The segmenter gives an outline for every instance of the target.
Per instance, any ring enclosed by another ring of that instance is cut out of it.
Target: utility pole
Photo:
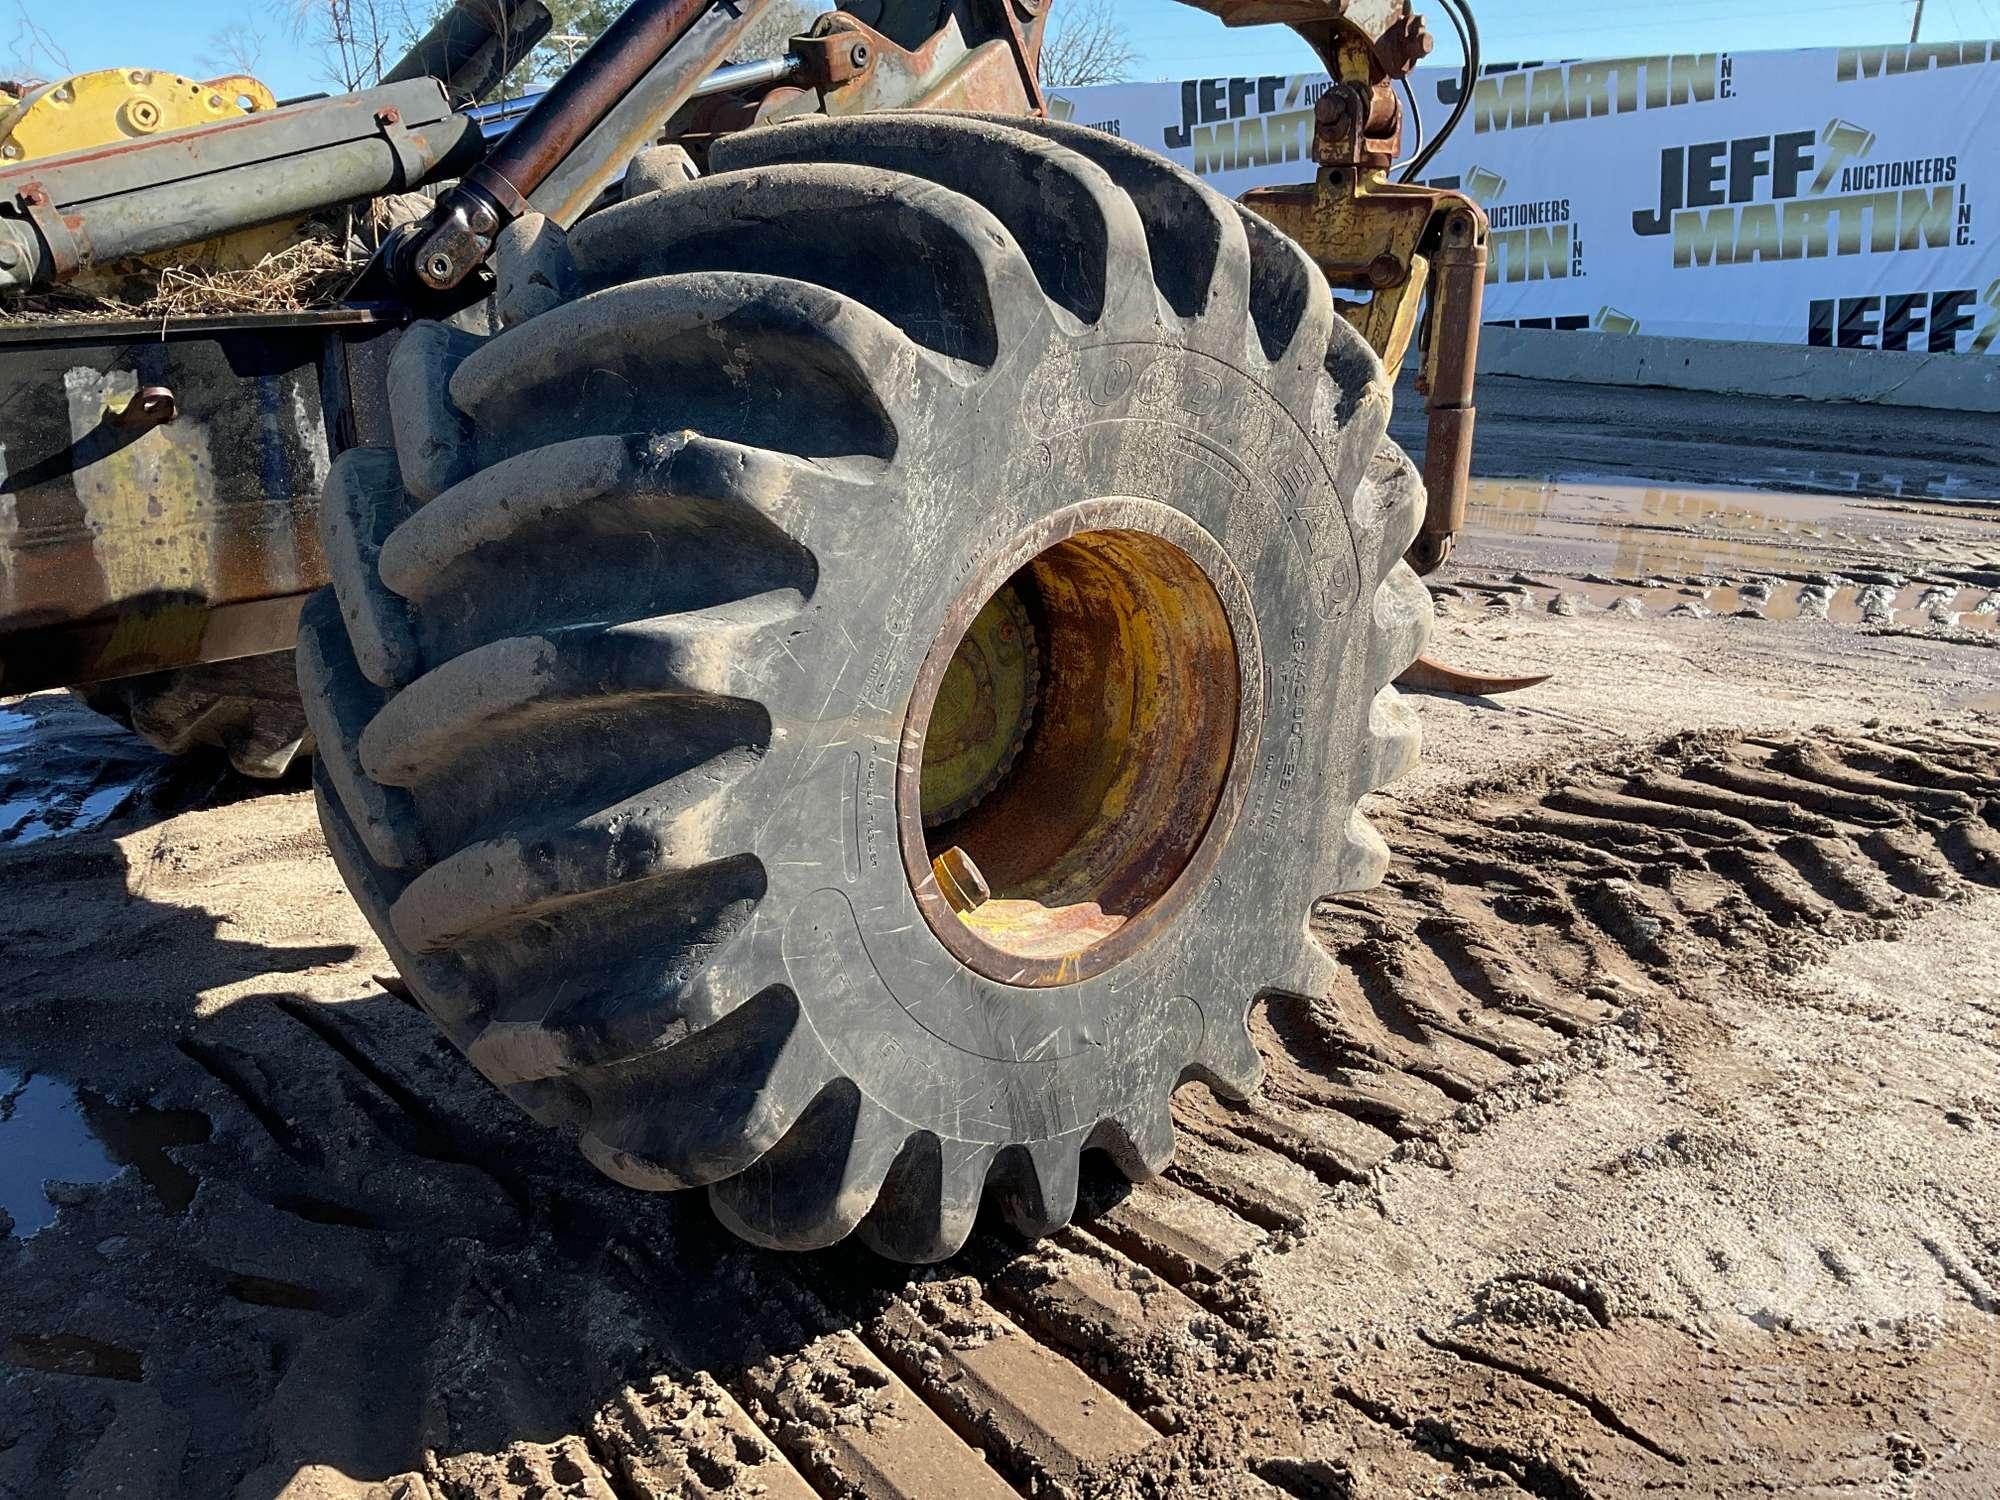
[[[1924,7],[1924,0],[1916,0],[1910,39],[1910,43],[1914,45],[1918,40],[1918,35]]]

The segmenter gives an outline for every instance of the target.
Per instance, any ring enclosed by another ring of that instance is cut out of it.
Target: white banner
[[[1462,189],[1484,206],[1492,226],[1485,320],[1531,326],[2000,356],[2000,44],[1986,43],[1679,55],[1489,68],[1477,82],[1472,107],[1423,180]],[[1293,75],[1054,90],[1052,112],[1163,152],[1233,196],[1255,186],[1310,180],[1313,106],[1325,77]],[[1426,127],[1441,129],[1461,88],[1457,69],[1424,67],[1412,79]]]

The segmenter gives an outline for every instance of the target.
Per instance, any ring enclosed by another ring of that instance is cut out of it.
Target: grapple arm
[[[1314,182],[1257,189],[1244,195],[1243,204],[1301,243],[1338,291],[1358,294],[1337,299],[1342,311],[1392,370],[1400,367],[1415,334],[1420,352],[1419,390],[1428,399],[1429,429],[1424,473],[1428,504],[1423,527],[1408,556],[1417,572],[1430,573],[1444,562],[1464,518],[1474,416],[1472,387],[1487,251],[1486,219],[1477,204],[1457,191],[1388,179],[1402,149],[1402,108],[1395,87],[1431,49],[1431,37],[1403,0],[1371,0],[1348,6],[1337,0],[1184,0],[1234,26],[1278,22],[1292,26],[1323,57],[1332,83],[1315,105],[1314,157],[1321,167]]]

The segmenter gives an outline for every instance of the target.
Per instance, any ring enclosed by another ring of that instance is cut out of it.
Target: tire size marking
[[[842,778],[841,787],[846,813],[843,822],[850,837],[843,839],[843,877],[849,885],[856,883],[860,875],[860,854],[864,842],[863,823],[867,810],[860,796],[863,755],[857,750],[850,752],[846,775]]]
[[[870,754],[863,758],[863,776],[860,797],[860,806],[864,820],[862,854],[869,872],[873,873],[881,868],[883,842],[895,838],[884,811],[893,811],[893,789],[881,786],[882,756]]]
[[[1291,814],[1299,771],[1305,759],[1306,732],[1312,721],[1309,634],[1304,625],[1293,624],[1286,657],[1276,665],[1273,675],[1275,692],[1270,709],[1280,731],[1266,743],[1263,768],[1270,788],[1266,804],[1255,813],[1256,841],[1269,848],[1296,831]]]

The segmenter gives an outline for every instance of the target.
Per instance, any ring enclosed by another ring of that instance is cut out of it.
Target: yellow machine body
[[[275,109],[276,101],[269,88],[254,78],[238,75],[201,82],[174,74],[144,69],[103,69],[35,86],[0,114],[0,159],[21,162]]]
[[[0,109],[0,162],[24,162],[216,123],[275,109],[278,103],[267,85],[244,74],[202,81],[147,68],[116,68],[83,73],[35,86]],[[222,237],[148,260],[151,265],[194,265],[213,271],[250,267],[298,239],[297,223],[280,223]],[[100,272],[80,279],[84,287],[122,280],[117,274]]]

